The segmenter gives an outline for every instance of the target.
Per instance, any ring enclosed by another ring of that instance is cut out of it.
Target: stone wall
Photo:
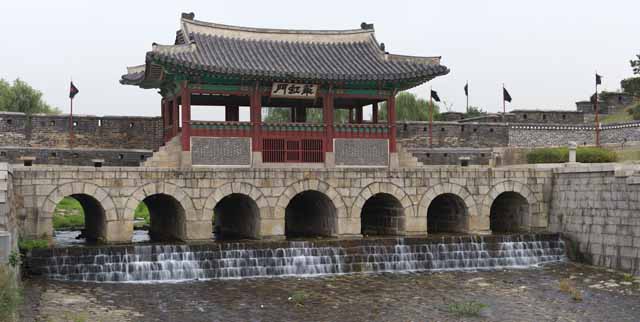
[[[463,158],[467,160],[469,165],[488,165],[492,155],[492,148],[436,148],[430,149],[427,148],[423,149],[419,149],[407,150],[422,163],[425,165],[460,165],[461,163],[460,159]]]
[[[503,192],[514,191],[527,200],[530,212],[523,220],[531,230],[546,230],[551,184],[551,170],[541,168],[473,168],[447,167],[391,170],[387,169],[305,169],[285,168],[263,169],[227,169],[217,168],[181,170],[173,168],[63,167],[27,167],[15,166],[14,170],[15,204],[23,236],[29,237],[52,234],[52,214],[57,204],[64,196],[81,195],[84,199],[96,201],[89,206],[102,210],[100,214],[104,221],[104,240],[113,242],[131,240],[134,210],[144,199],[154,203],[158,199],[158,207],[170,203],[172,216],[180,216],[177,234],[181,240],[211,239],[213,210],[223,198],[233,194],[242,194],[252,199],[258,209],[258,238],[283,238],[285,234],[285,210],[296,196],[312,189],[330,200],[335,218],[326,222],[336,223],[330,231],[337,236],[359,236],[361,232],[361,216],[365,202],[377,194],[384,193],[396,199],[401,204],[405,228],[394,227],[411,235],[423,235],[427,233],[428,207],[441,195],[455,196],[460,202],[459,232],[476,233],[489,233],[489,210],[494,200]],[[312,202],[300,208],[310,209],[318,205]]]
[[[608,267],[640,275],[640,166],[619,166],[609,164],[605,165],[577,165],[555,170],[549,221],[551,231],[561,232],[574,242],[586,261],[595,265]]]
[[[16,219],[16,215],[13,191],[13,179],[11,167],[6,163],[0,163],[0,264],[6,264],[9,256],[12,251],[17,250],[18,236],[18,224]]]
[[[473,148],[485,147],[508,146],[509,130],[508,125],[496,123],[468,123],[446,122],[434,122],[432,131],[433,135],[433,147],[475,147]],[[428,134],[429,122],[402,122],[397,124],[397,134],[398,142],[408,149],[417,148],[427,148],[429,140]]]
[[[549,124],[584,124],[584,112],[580,111],[547,110],[514,110],[510,112],[516,116],[508,122],[517,123]]]
[[[569,141],[574,141],[581,145],[595,145],[595,131],[593,126],[583,125],[568,126],[564,125],[559,125],[537,124],[535,125],[510,125],[508,132],[508,146],[514,147],[566,146]],[[628,141],[640,141],[640,122],[631,122],[627,123],[605,125],[601,127],[601,144],[621,144]]]
[[[149,150],[125,149],[77,149],[55,148],[12,147],[0,147],[0,162],[6,162],[12,164],[23,164],[21,157],[35,157],[33,164],[38,165],[46,164],[92,166],[95,159],[99,159],[104,160],[103,166],[138,166],[153,155],[153,151]]]
[[[163,140],[161,117],[129,117],[107,116],[102,117],[92,116],[74,116],[74,148],[113,149],[138,149],[157,150]],[[2,112],[0,116],[0,146],[35,147],[60,148],[69,148],[69,115],[36,115],[28,116],[22,113],[16,113]]]

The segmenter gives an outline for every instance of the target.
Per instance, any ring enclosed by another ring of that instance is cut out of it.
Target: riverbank
[[[350,275],[309,278],[270,278],[204,281],[184,283],[132,284],[63,282],[38,279],[25,280],[25,302],[22,309],[23,321],[221,321],[466,321],[636,321],[640,313],[640,281],[610,270],[570,263],[550,265],[537,269],[484,272],[457,272],[435,273]],[[477,315],[462,316],[460,307],[471,307],[479,303]]]

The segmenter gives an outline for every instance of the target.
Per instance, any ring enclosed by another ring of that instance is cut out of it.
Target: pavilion
[[[421,57],[389,54],[382,43],[377,42],[372,24],[362,23],[359,30],[295,30],[267,29],[231,26],[194,20],[194,13],[182,13],[174,45],[153,44],[152,50],[146,53],[145,64],[128,68],[128,73],[122,76],[121,83],[146,88],[157,88],[161,94],[162,128],[165,143],[178,140],[183,154],[191,165],[214,166],[272,166],[280,164],[327,167],[397,167],[395,96],[397,92],[414,87],[449,72],[448,68],[440,64],[440,57]],[[191,119],[191,106],[198,105],[224,109],[225,121],[200,121]],[[289,110],[287,122],[263,122],[264,108],[285,108]],[[338,123],[333,115],[339,110],[349,111],[346,120]],[[240,107],[249,108],[249,122],[240,120]],[[320,115],[321,122],[308,122],[309,109]],[[363,106],[371,106],[371,119],[364,121]],[[385,121],[379,111],[384,101],[387,109]]]

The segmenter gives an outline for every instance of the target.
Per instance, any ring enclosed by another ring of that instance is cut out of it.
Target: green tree
[[[41,113],[48,114],[59,114],[60,110],[47,104],[47,103],[43,101],[41,92],[33,88],[29,84],[17,78],[11,85],[3,79],[0,79],[0,111],[21,112],[27,114]]]
[[[633,94],[637,96],[640,96],[640,77],[630,77],[632,78],[623,79],[621,82],[621,86],[624,92],[627,93]]]
[[[638,59],[632,59],[630,62],[631,67],[632,67],[634,75],[635,74],[640,75],[640,54],[636,55],[636,57]]]
[[[396,97],[396,117],[397,121],[428,121],[429,119],[430,101],[418,97],[414,94],[407,92],[401,92]],[[433,116],[434,120],[440,120],[440,109],[439,105],[434,103],[433,106]],[[381,106],[380,113],[381,119],[387,119],[387,105],[385,101]]]
[[[482,116],[487,114],[487,112],[483,110],[479,107],[473,106],[469,106],[468,110],[465,114],[464,112],[464,118],[470,118],[475,117]]]

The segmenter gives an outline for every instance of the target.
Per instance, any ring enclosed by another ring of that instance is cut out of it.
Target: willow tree
[[[35,89],[25,82],[19,79],[17,79],[11,84],[3,79],[0,79],[0,111],[19,112],[27,114],[43,113],[46,114],[59,114],[60,110],[47,104],[42,98],[42,93]]]

